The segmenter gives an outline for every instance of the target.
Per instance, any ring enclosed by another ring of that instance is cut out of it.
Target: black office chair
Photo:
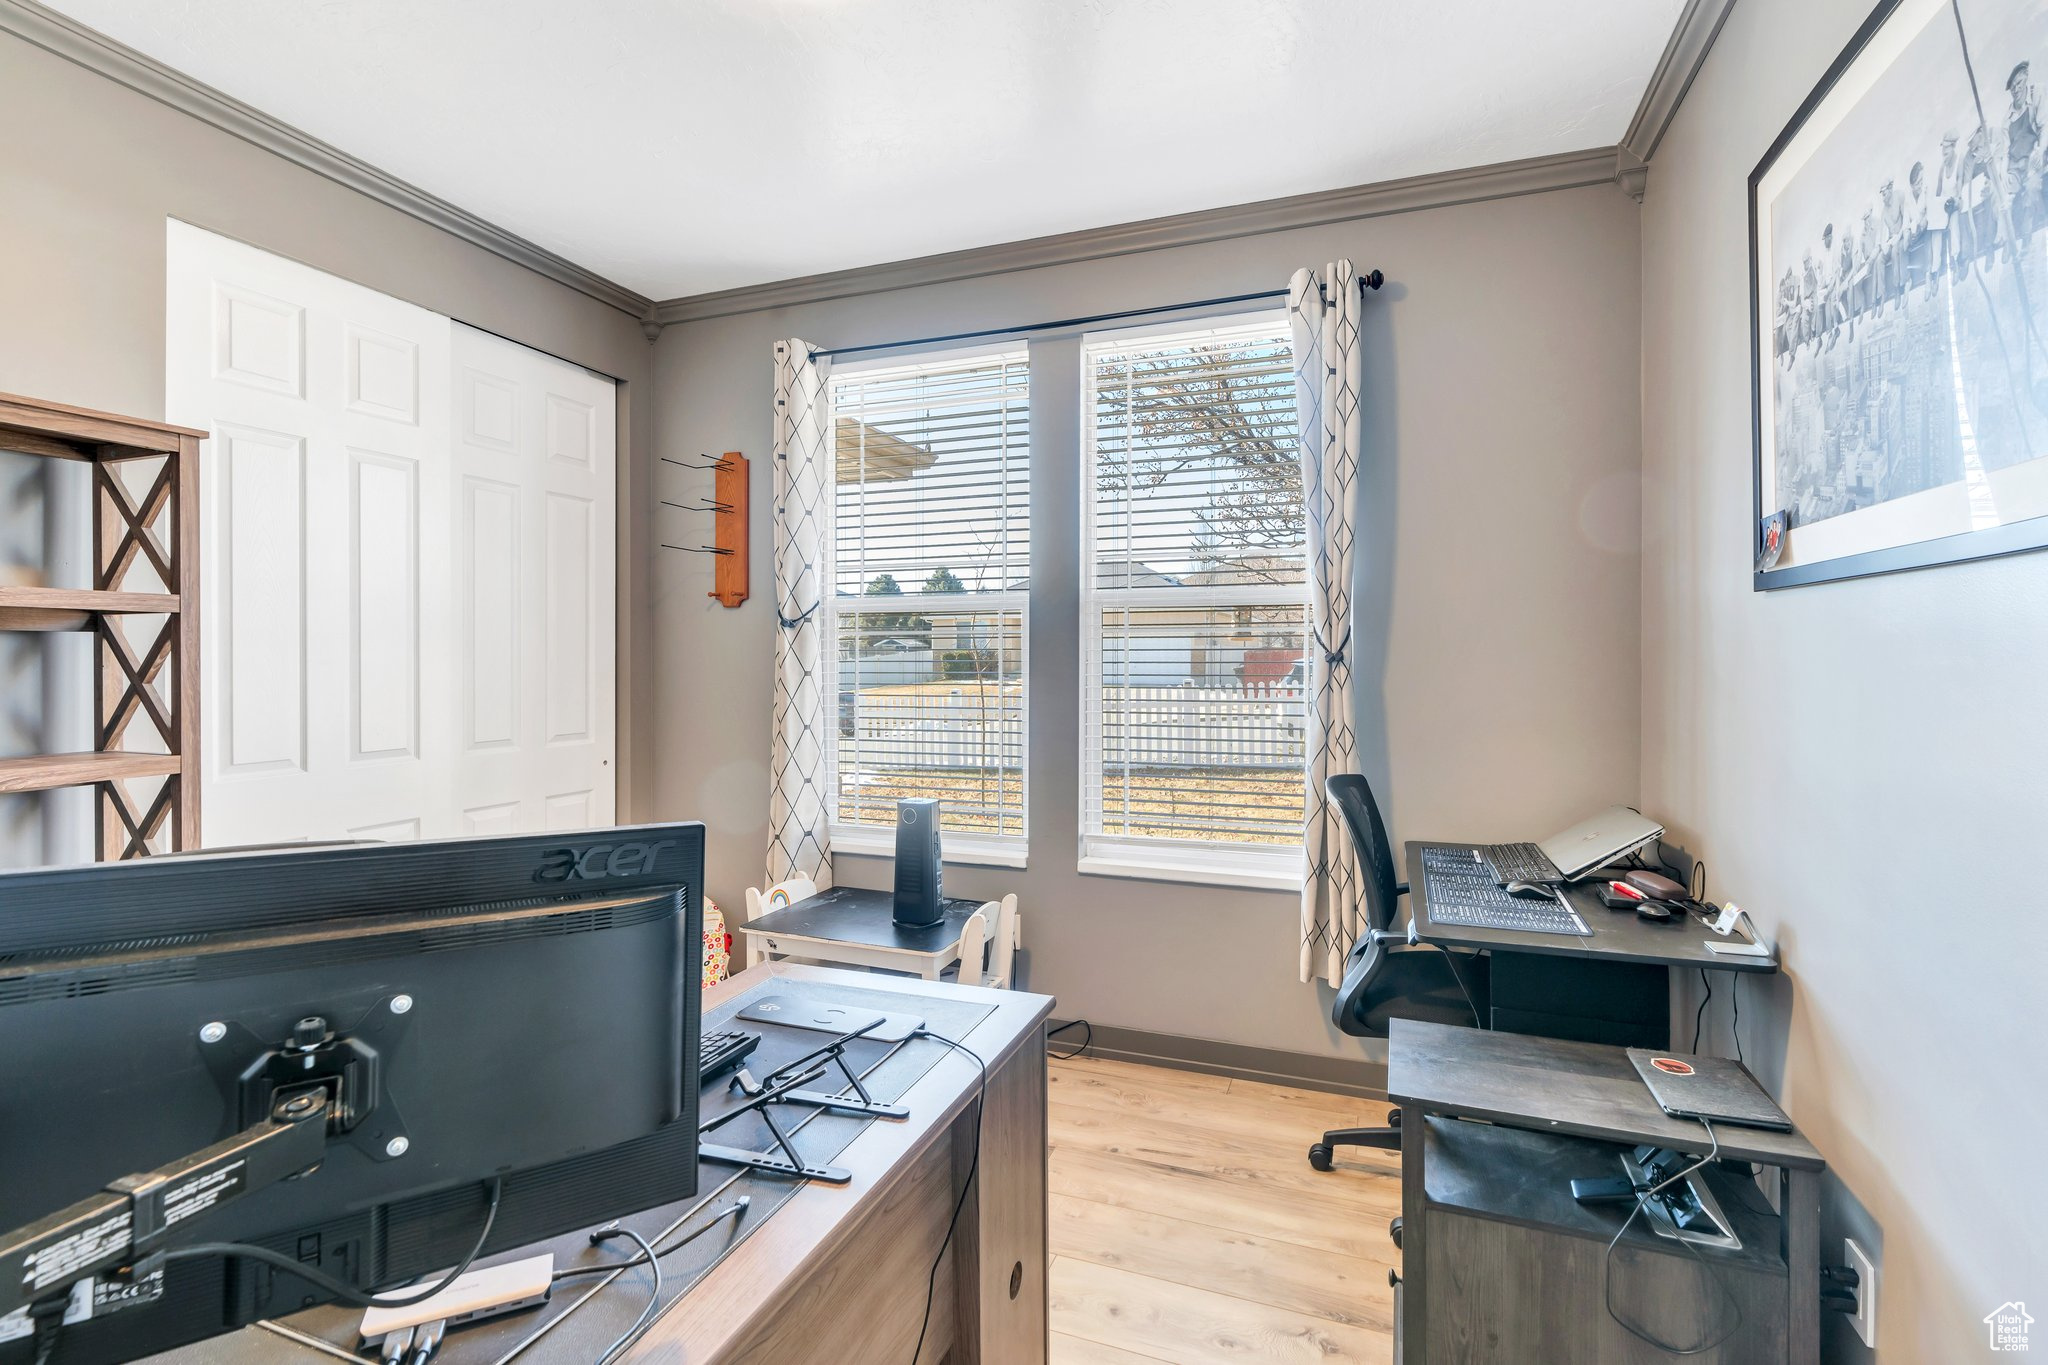
[[[1371,787],[1361,774],[1339,774],[1326,779],[1326,794],[1341,812],[1354,844],[1363,879],[1367,928],[1351,949],[1332,1012],[1333,1023],[1347,1035],[1386,1038],[1390,1019],[1403,1018],[1485,1028],[1489,995],[1489,963],[1484,954],[1444,949],[1411,941],[1406,932],[1395,928],[1399,898],[1409,892],[1409,885],[1397,881],[1393,855]],[[1399,1150],[1401,1113],[1398,1108],[1390,1112],[1388,1126],[1331,1130],[1309,1149],[1309,1163],[1317,1170],[1330,1171],[1334,1148],[1344,1145]],[[1398,1218],[1393,1236],[1399,1245]]]

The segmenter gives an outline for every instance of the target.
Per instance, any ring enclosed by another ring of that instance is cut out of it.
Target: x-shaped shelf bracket
[[[169,555],[152,528],[168,504],[175,488],[176,462],[167,459],[139,501],[132,498],[111,462],[95,462],[95,479],[100,495],[100,543],[103,556],[97,585],[102,590],[118,590],[138,552],[146,557],[168,590],[177,591],[178,583]]]

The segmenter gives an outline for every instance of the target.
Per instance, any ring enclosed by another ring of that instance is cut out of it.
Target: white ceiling
[[[72,17],[389,172],[634,290],[665,298],[1219,206],[1615,143],[1627,127],[1683,0],[475,0],[46,0]]]

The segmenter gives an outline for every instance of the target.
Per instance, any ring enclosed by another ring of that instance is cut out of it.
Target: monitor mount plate
[[[244,1126],[270,1113],[280,1095],[318,1087],[328,1094],[328,1136],[348,1142],[374,1161],[390,1161],[410,1151],[411,1141],[400,1111],[382,1085],[383,1068],[409,1033],[415,1003],[412,996],[400,993],[376,999],[351,1023],[337,1026],[325,1015],[307,1015],[292,1025],[283,1037],[263,1035],[238,1020],[211,1020],[197,1030],[198,1043],[211,1072]]]

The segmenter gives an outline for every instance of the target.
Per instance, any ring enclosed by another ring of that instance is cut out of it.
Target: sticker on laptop
[[[1676,1076],[1690,1076],[1696,1073],[1693,1066],[1676,1058],[1664,1057],[1655,1057],[1650,1059],[1650,1064],[1659,1071]]]

